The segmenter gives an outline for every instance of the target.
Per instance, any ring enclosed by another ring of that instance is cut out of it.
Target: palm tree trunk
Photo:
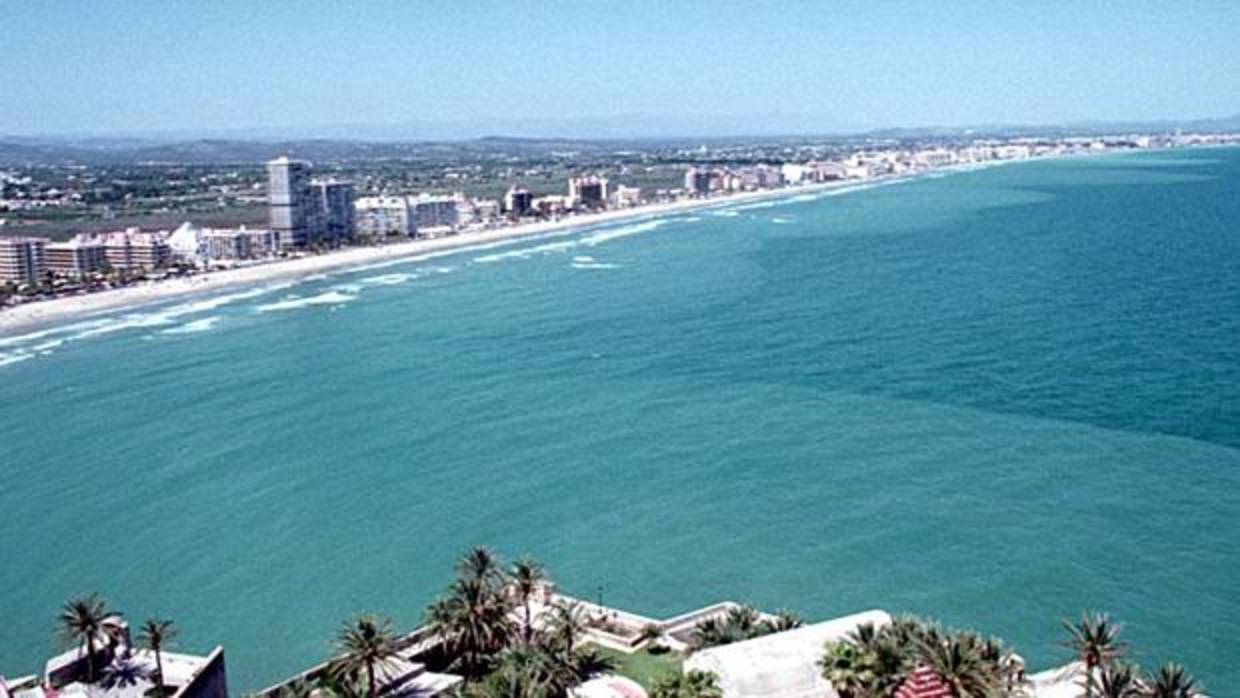
[[[94,642],[93,635],[88,635],[85,641],[86,657],[87,664],[88,684],[94,684]]]
[[[524,601],[525,627],[524,625],[524,640],[525,644],[529,645],[532,638],[532,629],[531,612],[528,597],[528,595]]]
[[[157,679],[156,683],[158,695],[159,698],[165,698],[166,694],[164,681],[164,677],[162,669],[162,658],[160,649],[158,647],[155,649],[155,653],[157,668]]]
[[[376,698],[377,695],[373,664],[367,663],[367,670],[369,690],[369,698]]]

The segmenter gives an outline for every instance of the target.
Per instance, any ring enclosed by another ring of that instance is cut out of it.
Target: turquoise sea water
[[[729,598],[820,619],[872,608],[918,612],[1004,636],[1037,668],[1064,660],[1059,619],[1087,608],[1112,611],[1146,662],[1179,658],[1223,696],[1240,680],[1233,659],[1240,608],[1240,149],[1021,164],[837,194],[697,212],[332,276],[287,288],[250,290],[90,321],[36,337],[0,339],[0,454],[5,479],[0,491],[0,668],[11,675],[41,668],[59,603],[73,594],[97,590],[136,621],[154,614],[177,619],[187,651],[225,644],[234,691],[254,690],[324,657],[338,622],[361,610],[389,614],[408,629],[447,581],[453,557],[475,542],[541,558],[568,591],[657,616]]]

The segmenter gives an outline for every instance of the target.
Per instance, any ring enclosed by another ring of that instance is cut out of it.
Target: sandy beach
[[[778,189],[746,192],[704,199],[694,199],[569,217],[555,221],[525,224],[430,239],[405,241],[381,246],[352,248],[320,255],[278,260],[239,268],[202,273],[194,276],[150,282],[117,289],[29,303],[0,310],[0,336],[74,320],[105,312],[120,310],[190,295],[267,282],[308,277],[332,270],[378,263],[490,243],[516,242],[526,238],[562,232],[566,234],[578,228],[671,214],[682,211],[800,195],[808,193],[894,181],[894,176],[869,180],[837,181]]]

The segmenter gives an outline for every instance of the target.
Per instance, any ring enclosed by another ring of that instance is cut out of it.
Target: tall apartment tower
[[[34,284],[42,282],[47,271],[46,258],[46,239],[29,237],[0,237],[0,282],[12,282],[24,284]]]
[[[338,241],[353,237],[355,228],[355,198],[353,183],[333,180],[314,182],[312,186],[318,218],[317,230],[312,229],[310,237]]]
[[[315,199],[310,180],[310,164],[281,157],[267,163],[268,177],[269,217],[270,226],[282,248],[304,246],[313,237],[317,226],[317,213],[321,207],[320,202]]]

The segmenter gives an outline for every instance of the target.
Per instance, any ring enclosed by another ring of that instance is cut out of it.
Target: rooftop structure
[[[884,611],[873,610],[833,620],[696,652],[685,661],[684,671],[697,670],[714,672],[718,677],[724,698],[837,698],[838,694],[822,674],[818,664],[827,641],[838,641],[862,624],[871,623],[877,628],[891,624],[891,616]]]
[[[108,630],[106,643],[95,650],[96,681],[87,684],[87,657],[80,647],[48,659],[42,676],[28,676],[10,680],[0,679],[0,696],[15,698],[56,698],[74,696],[85,698],[146,698],[155,691],[156,658],[153,652],[132,647],[127,623],[119,616],[114,615],[106,621]],[[205,656],[162,651],[159,658],[169,698],[228,698],[226,667],[222,648],[217,647]]]

